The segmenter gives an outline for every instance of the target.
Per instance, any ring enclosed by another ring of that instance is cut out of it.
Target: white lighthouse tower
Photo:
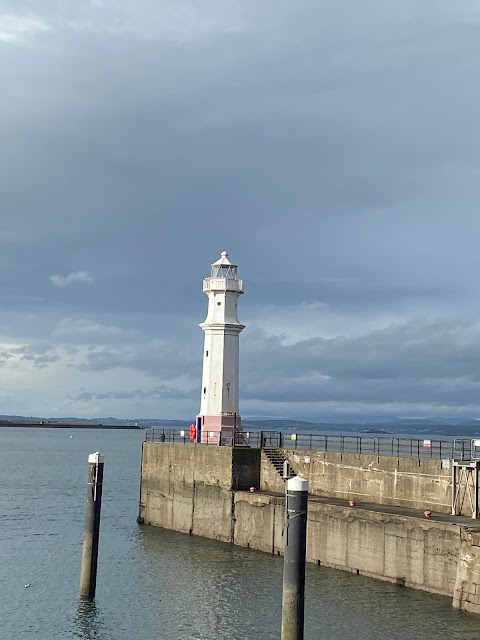
[[[238,278],[237,267],[229,261],[227,252],[223,251],[219,260],[211,265],[211,275],[203,279],[203,291],[208,295],[208,311],[206,319],[200,326],[205,334],[203,360],[203,367],[200,411],[197,417],[197,441],[219,444],[232,442],[234,428],[241,429],[241,422],[239,412],[239,334],[244,328],[237,318],[237,299],[243,292],[243,281]]]

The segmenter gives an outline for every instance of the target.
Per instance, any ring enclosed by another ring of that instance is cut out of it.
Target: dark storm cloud
[[[173,377],[199,378],[202,335],[197,326],[206,314],[200,279],[223,248],[229,250],[247,284],[239,311],[254,324],[257,316],[265,317],[265,334],[242,334],[243,392],[248,403],[311,402],[321,400],[391,402],[393,398],[435,405],[442,397],[449,406],[474,403],[477,357],[475,318],[479,316],[478,189],[480,155],[477,132],[480,13],[475,3],[417,0],[394,4],[377,0],[358,2],[263,0],[162,0],[66,2],[2,1],[0,9],[0,80],[9,93],[0,106],[2,218],[0,222],[0,337],[27,343],[52,341],[52,358],[78,347],[64,363],[87,375],[126,369],[158,378],[160,386]],[[278,326],[286,309],[318,301],[349,319],[351,337],[327,339],[320,330],[309,340],[292,339],[287,347]],[[355,318],[376,318],[388,316],[380,330],[357,335]],[[268,325],[268,305],[274,305],[275,328]],[[141,392],[139,380],[130,387]],[[278,375],[278,385],[268,385]]]
[[[289,404],[316,403],[319,409],[324,402],[340,403],[361,402],[380,405],[391,403],[446,405],[457,407],[462,405],[477,406],[480,389],[480,325],[412,322],[353,338],[312,339],[289,345],[283,345],[281,338],[258,335],[246,341],[243,374],[244,398]]]
[[[357,337],[314,338],[288,345],[282,344],[281,337],[268,337],[262,334],[244,341],[244,350],[260,356],[259,361],[250,358],[251,369],[246,372],[248,376],[264,363],[279,374],[293,377],[298,375],[318,373],[324,376],[375,379],[398,378],[411,376],[435,378],[450,377],[467,377],[480,381],[480,325],[453,324],[448,322],[421,323],[417,322],[393,326]]]

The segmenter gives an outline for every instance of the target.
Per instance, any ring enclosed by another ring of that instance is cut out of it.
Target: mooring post
[[[97,452],[89,455],[88,460],[88,473],[87,496],[85,515],[84,535],[82,555],[82,561],[80,585],[80,596],[91,599],[95,598],[99,535],[101,511],[102,488],[104,467],[104,456]]]
[[[304,640],[304,601],[305,579],[306,543],[308,492],[308,480],[296,476],[286,481],[286,517],[283,583],[282,614],[281,640]]]

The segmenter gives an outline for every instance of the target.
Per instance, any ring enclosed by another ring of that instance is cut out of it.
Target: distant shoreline
[[[144,427],[133,425],[117,425],[95,424],[85,424],[47,423],[48,422],[40,423],[41,422],[33,423],[0,422],[0,428],[4,427],[25,428],[37,428],[70,429],[89,429],[100,430],[104,429],[137,430],[142,430]]]

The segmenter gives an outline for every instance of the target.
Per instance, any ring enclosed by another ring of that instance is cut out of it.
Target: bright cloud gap
[[[65,276],[55,275],[51,275],[49,279],[53,286],[60,287],[64,287],[73,284],[93,284],[93,278],[88,272],[84,271],[78,271],[76,272],[72,272]]]

